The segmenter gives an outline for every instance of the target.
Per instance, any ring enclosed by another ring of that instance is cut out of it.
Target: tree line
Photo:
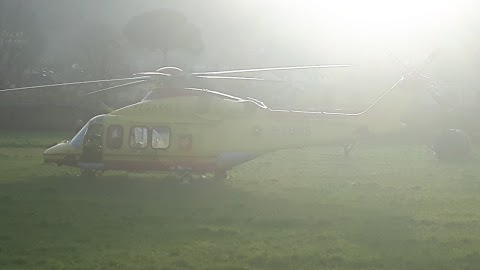
[[[196,54],[202,53],[204,45],[199,29],[193,24],[180,12],[167,9],[160,9],[139,14],[131,18],[123,28],[120,33],[103,23],[94,23],[77,32],[72,34],[71,46],[64,46],[51,60],[45,57],[46,52],[51,44],[48,35],[40,23],[32,0],[0,0],[0,89],[65,82],[129,76],[135,71],[127,57],[131,51],[142,51],[146,53],[161,53],[166,63],[172,51],[186,52]],[[51,90],[10,93],[4,100],[9,99],[38,102],[77,103],[82,101],[78,97],[87,91],[110,86],[105,84],[100,84],[87,89],[78,86],[68,91]],[[118,97],[106,97],[113,107],[122,102]],[[62,24],[62,20],[54,23]]]

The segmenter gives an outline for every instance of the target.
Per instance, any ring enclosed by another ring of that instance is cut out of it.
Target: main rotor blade
[[[124,78],[118,79],[112,79],[98,80],[79,82],[61,83],[57,84],[45,85],[35,86],[23,87],[6,89],[0,90],[0,92],[18,91],[23,90],[27,90],[43,88],[48,88],[66,86],[79,85],[96,83],[105,82],[113,82],[130,81],[135,80],[137,81],[143,79],[148,79],[151,77],[149,76],[143,76],[141,77]]]
[[[163,76],[167,76],[169,77],[173,75],[164,73],[157,72],[139,72],[141,73],[137,73],[133,75],[149,76],[158,76],[156,75]]]
[[[286,70],[292,70],[313,69],[334,68],[352,67],[350,66],[352,65],[313,65],[309,66],[302,66],[280,67],[265,68],[247,69],[237,70],[217,71],[205,72],[191,73],[194,75],[209,75],[230,74],[238,73],[255,72],[271,71]]]
[[[273,82],[284,82],[286,81],[280,80],[273,80],[260,78],[250,77],[246,77],[220,76],[202,75],[198,75],[200,76],[196,76],[196,78],[209,79],[216,79],[235,80],[256,81]]]
[[[196,91],[204,92],[218,96],[225,98],[226,98],[238,101],[243,100],[245,99],[238,97],[224,93],[207,89],[202,89],[198,88],[188,87],[189,88],[185,88],[185,90]]]
[[[106,88],[92,92],[82,95],[83,96],[87,96],[96,94],[107,91],[118,88],[142,83],[148,81],[146,80],[139,80],[141,81],[136,81],[123,84]]]

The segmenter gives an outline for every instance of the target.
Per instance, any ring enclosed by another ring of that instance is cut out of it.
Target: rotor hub
[[[188,73],[185,72],[181,69],[177,67],[163,67],[161,68],[156,70],[156,72],[157,72],[170,75],[170,77],[180,78],[184,78],[188,77]]]

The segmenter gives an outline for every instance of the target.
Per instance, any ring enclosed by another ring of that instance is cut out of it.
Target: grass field
[[[479,269],[480,265],[480,157],[476,152],[468,162],[455,164],[438,163],[426,148],[420,145],[362,142],[347,160],[342,155],[342,149],[330,147],[281,151],[247,163],[230,172],[230,179],[222,184],[200,179],[192,184],[180,185],[164,174],[107,173],[102,177],[88,180],[79,178],[75,169],[41,164],[43,148],[66,135],[39,133],[27,135],[17,132],[0,131],[0,269]]]

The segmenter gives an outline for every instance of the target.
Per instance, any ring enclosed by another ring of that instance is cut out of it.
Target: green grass
[[[74,134],[65,132],[51,133],[53,132],[31,131],[20,132],[5,130],[0,130],[0,147],[5,148],[5,147],[26,148],[46,148],[62,140],[68,140],[72,138]]]
[[[342,149],[330,147],[283,151],[254,160],[231,171],[229,180],[222,184],[203,180],[187,185],[178,184],[165,174],[141,174],[107,173],[102,177],[88,180],[77,177],[74,169],[44,165],[41,160],[42,148],[24,146],[24,140],[41,143],[51,141],[47,134],[22,135],[11,132],[12,136],[0,135],[0,197],[0,269],[477,269],[480,264],[480,171],[477,152],[468,162],[455,164],[438,163],[424,146],[405,144],[361,143],[348,160],[341,155]],[[64,135],[51,133],[52,141]]]

